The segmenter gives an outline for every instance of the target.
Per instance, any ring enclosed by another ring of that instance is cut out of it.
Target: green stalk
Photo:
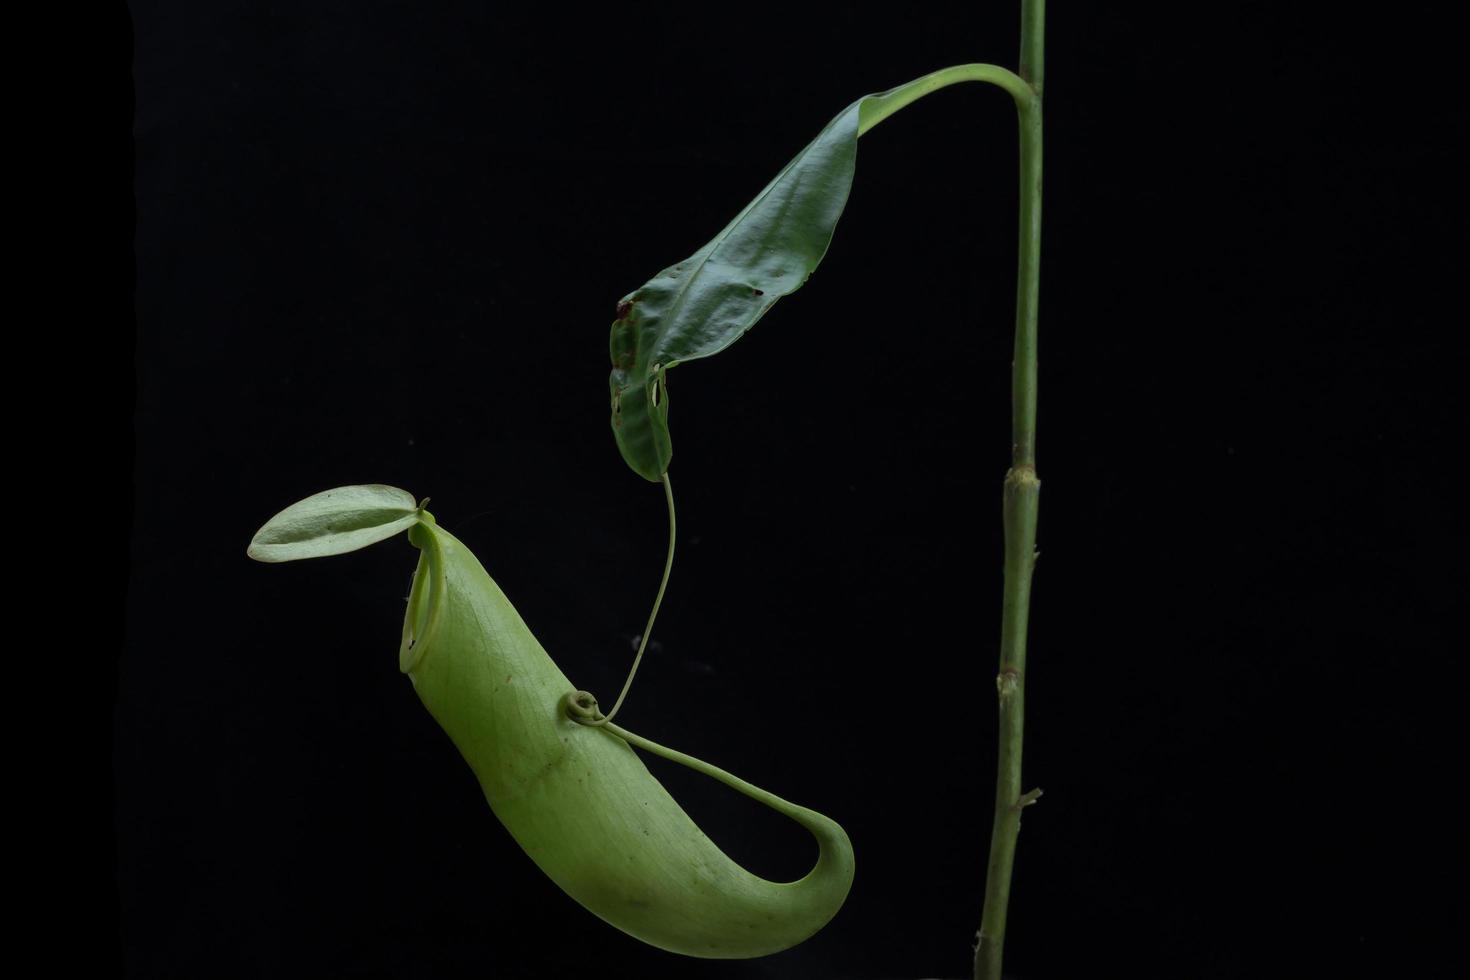
[[[1034,92],[1021,77],[1002,67],[990,64],[971,63],[938,70],[870,99],[863,108],[860,118],[859,135],[863,135],[890,116],[927,95],[956,83],[975,81],[992,84],[1007,92],[1019,104],[1033,100]]]
[[[1010,887],[1022,810],[1041,795],[1038,789],[1022,794],[1021,769],[1023,736],[1026,641],[1035,551],[1040,486],[1035,463],[1037,399],[1037,316],[1039,288],[1042,174],[1042,96],[1044,65],[1044,0],[1022,0],[1020,74],[1031,90],[1031,99],[1017,99],[1020,140],[1020,205],[1017,304],[1012,381],[1012,464],[1004,480],[1003,513],[1005,535],[1003,608],[999,671],[997,677],[999,728],[995,807],[982,921],[975,950],[974,973],[976,980],[1000,980]]]
[[[586,723],[598,726],[607,724],[617,714],[628,694],[639,666],[650,641],[651,632],[662,602],[670,579],[677,537],[676,514],[670,479],[666,471],[660,476],[665,492],[669,529],[666,559],[661,580],[632,665],[621,690],[611,710],[599,719]]]

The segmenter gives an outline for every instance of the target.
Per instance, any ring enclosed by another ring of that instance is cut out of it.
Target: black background
[[[821,269],[731,350],[670,375],[681,549],[654,644],[620,722],[839,819],[855,841],[859,874],[839,918],[795,950],[752,962],[689,961],[632,941],[583,911],[542,876],[493,819],[469,771],[397,672],[395,648],[414,551],[399,539],[347,557],[267,568],[244,558],[252,532],[284,505],[328,486],[384,481],[433,498],[433,512],[478,554],[562,668],[584,688],[615,693],[656,583],[665,543],[661,494],[624,467],[607,426],[607,333],[616,299],[701,245],[840,109],[856,98],[956,62],[1015,64],[1017,5],[638,7],[601,15],[552,4],[133,2],[136,368],[131,569],[112,735],[117,909],[105,928],[130,977],[908,977],[965,975],[979,912],[990,821],[1000,569],[1000,481],[1007,465],[1016,193],[1015,114],[999,90],[963,85],[929,97],[863,138],[850,205]],[[1027,783],[1046,790],[1021,834],[1006,960],[1017,977],[1367,975],[1434,965],[1449,946],[1453,704],[1449,591],[1438,555],[1460,518],[1450,474],[1452,366],[1438,289],[1459,274],[1458,218],[1437,181],[1449,161],[1428,9],[1407,5],[1388,22],[1349,21],[1337,6],[1053,4],[1048,33],[1040,467],[1044,487],[1028,688]],[[799,876],[812,856],[803,832],[711,783],[653,760],[650,765],[718,843],[757,874]]]

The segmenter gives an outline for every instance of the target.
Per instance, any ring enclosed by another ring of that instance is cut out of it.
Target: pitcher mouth
[[[409,542],[421,550],[406,608],[399,654],[400,671],[407,674],[414,670],[426,652],[438,625],[445,590],[445,574],[441,540],[435,530],[432,516],[423,511],[424,520],[409,530]]]

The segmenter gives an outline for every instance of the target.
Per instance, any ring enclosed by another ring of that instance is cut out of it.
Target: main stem
[[[1003,605],[999,671],[997,677],[999,729],[995,806],[982,921],[975,952],[974,971],[975,980],[1000,980],[1010,887],[1022,810],[1041,795],[1038,789],[1023,794],[1021,778],[1026,648],[1030,593],[1034,568],[1040,482],[1036,473],[1037,350],[1042,174],[1042,98],[1044,59],[1044,0],[1022,0],[1020,76],[1032,89],[1032,98],[1018,101],[1020,157],[1020,203],[1017,307],[1012,383],[1013,418],[1011,466],[1004,480],[1003,515],[1005,536]]]

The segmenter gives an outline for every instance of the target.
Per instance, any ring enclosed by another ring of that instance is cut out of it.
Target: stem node
[[[1005,487],[1008,492],[1022,492],[1033,489],[1039,489],[1041,483],[1033,463],[1019,463],[1008,470],[1005,480]]]
[[[1021,685],[1021,673],[1016,668],[1008,667],[1000,672],[997,676],[996,681],[997,692],[1002,705],[1014,697]]]

